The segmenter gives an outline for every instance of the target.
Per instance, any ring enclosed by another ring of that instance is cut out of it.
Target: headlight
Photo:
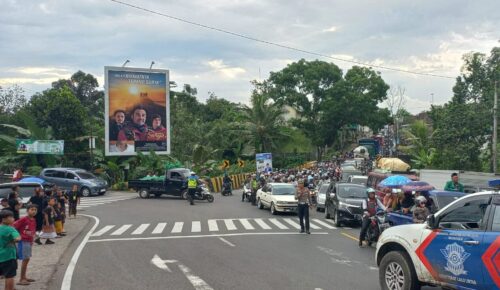
[[[276,204],[280,204],[281,205],[286,204],[286,202],[282,201],[277,201]]]

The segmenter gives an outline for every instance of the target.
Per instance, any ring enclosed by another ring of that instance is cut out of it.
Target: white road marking
[[[201,238],[227,237],[242,236],[249,236],[272,235],[302,235],[297,232],[248,232],[246,233],[219,234],[201,235],[174,236],[150,237],[124,238],[99,239],[88,240],[89,243],[107,242],[126,241],[152,240],[159,240],[178,239]],[[328,232],[312,232],[311,235],[328,235]]]
[[[232,247],[235,247],[235,245],[225,239],[221,237],[219,237],[220,240],[228,245]]]
[[[201,225],[200,221],[192,221],[191,233],[192,232],[201,232]]]
[[[265,223],[262,219],[258,218],[254,219],[254,220],[262,229],[266,230],[270,230],[271,228],[270,226]]]
[[[154,230],[153,230],[152,234],[161,234],[165,228],[167,224],[168,223],[158,223]]]
[[[296,229],[301,229],[301,228],[300,224],[299,224],[290,218],[287,218],[283,219],[283,220],[292,226]]]
[[[178,266],[180,270],[184,273],[186,277],[190,282],[196,290],[215,290],[207,284],[204,280],[197,276],[192,273],[191,269],[181,264],[178,265]]]
[[[182,227],[183,229],[184,222],[175,222],[174,226],[171,232],[172,233],[178,233],[182,232]]]
[[[162,260],[159,256],[155,254],[155,255],[151,261],[152,264],[163,270],[165,270],[171,273],[172,272],[168,266],[167,264],[171,263],[175,263],[179,261],[175,260]]]
[[[123,234],[123,233],[131,227],[133,226],[131,224],[127,224],[122,226],[118,229],[112,233],[110,234],[114,236]]]
[[[310,228],[317,230],[322,228],[316,225],[310,221]]]
[[[326,223],[321,220],[317,219],[313,219],[313,221],[329,229],[337,229],[337,227],[332,226],[327,223]]]
[[[330,223],[334,225],[335,225],[335,221],[334,221],[330,219],[325,219],[324,221],[328,223]]]
[[[225,224],[227,229],[228,230],[230,231],[235,230],[237,229],[232,219],[224,219]]]
[[[97,232],[91,235],[94,236],[101,236],[116,226],[114,225],[109,225],[102,228],[102,229]]]
[[[248,220],[249,219],[239,219],[239,220],[243,226],[246,230],[253,230],[255,229],[250,223]]]
[[[208,220],[208,225],[210,233],[211,232],[215,231],[219,231],[218,224],[217,226],[217,221],[213,219],[209,219],[211,220]]]
[[[113,201],[128,200],[133,198],[119,197],[114,197],[112,198],[104,198],[86,199],[81,199],[80,201],[81,203],[90,202],[98,202],[109,201]]]
[[[289,228],[280,222],[276,219],[275,218],[271,218],[268,220],[280,229],[289,229]]]
[[[132,235],[137,235],[141,234],[148,228],[150,224],[149,223],[147,224],[141,224],[137,229],[132,232]]]
[[[353,228],[349,227],[343,227],[343,229],[349,229],[349,230]]]
[[[83,250],[83,249],[89,240],[90,237],[99,224],[99,220],[97,217],[83,214],[80,215],[82,216],[86,216],[94,219],[95,223],[93,227],[90,230],[85,236],[80,244],[75,251],[67,267],[62,281],[61,290],[70,290],[71,286],[72,278],[76,264]]]

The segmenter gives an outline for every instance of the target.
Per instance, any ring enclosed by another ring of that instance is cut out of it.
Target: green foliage
[[[25,173],[26,175],[39,176],[43,168],[40,166],[30,166],[26,168]]]
[[[257,90],[268,96],[280,105],[289,105],[299,112],[300,118],[293,120],[293,125],[302,130],[316,147],[320,160],[325,146],[331,146],[336,140],[339,129],[352,124],[366,125],[375,128],[380,128],[389,116],[388,111],[380,109],[376,106],[385,99],[389,86],[384,82],[379,73],[367,68],[354,66],[344,75],[337,65],[318,60],[309,62],[303,59],[290,65],[278,72],[272,72],[268,80],[261,83],[256,83]]]

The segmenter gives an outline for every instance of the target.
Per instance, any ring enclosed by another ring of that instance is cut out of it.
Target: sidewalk
[[[86,226],[90,221],[89,217],[79,216],[75,219],[66,219],[65,229],[67,233],[67,236],[57,239],[52,239],[56,243],[52,245],[33,245],[33,256],[30,261],[28,268],[27,277],[37,280],[28,286],[14,285],[17,290],[27,289],[32,290],[45,290],[57,268],[64,265],[60,264],[61,259],[65,253],[69,246]],[[18,281],[20,273],[21,261],[18,261],[18,267],[16,279],[16,284]]]

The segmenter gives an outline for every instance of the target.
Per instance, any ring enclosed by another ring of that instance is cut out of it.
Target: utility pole
[[[498,99],[497,92],[497,82],[495,79],[494,86],[494,97],[493,118],[493,135],[492,146],[493,166],[493,173],[496,174],[497,172],[497,103]]]

